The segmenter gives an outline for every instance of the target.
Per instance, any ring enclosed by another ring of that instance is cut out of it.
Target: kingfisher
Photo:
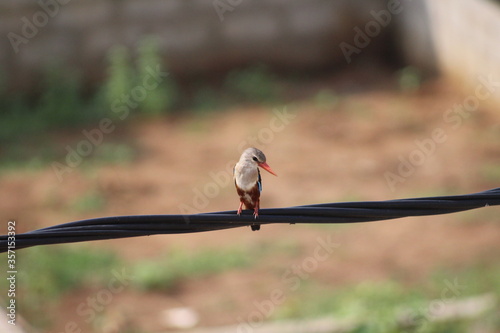
[[[243,205],[245,205],[245,209],[254,209],[253,213],[255,220],[258,216],[258,212],[260,205],[260,193],[262,190],[262,182],[259,167],[276,176],[276,174],[266,162],[266,157],[262,151],[256,148],[252,147],[246,149],[242,154],[239,160],[233,170],[233,175],[237,192],[240,198],[240,204],[237,213],[239,215],[241,214]],[[260,230],[260,225],[256,224],[251,226],[252,230]]]

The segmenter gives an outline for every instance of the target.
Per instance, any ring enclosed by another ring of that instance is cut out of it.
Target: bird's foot
[[[252,232],[253,231],[261,230],[260,229],[260,224],[255,224],[251,225]],[[259,211],[258,207],[255,207],[254,209],[254,213],[253,213],[255,221],[259,215],[258,213],[258,209]]]

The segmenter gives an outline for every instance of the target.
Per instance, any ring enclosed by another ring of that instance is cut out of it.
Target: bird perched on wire
[[[233,170],[233,175],[237,192],[240,198],[240,204],[237,213],[240,216],[244,204],[246,209],[253,209],[255,220],[258,216],[258,212],[260,205],[260,193],[262,190],[262,183],[259,168],[260,167],[272,174],[277,176],[266,162],[266,157],[263,152],[254,147],[245,149]],[[250,227],[255,231],[260,229],[260,224],[255,224]]]

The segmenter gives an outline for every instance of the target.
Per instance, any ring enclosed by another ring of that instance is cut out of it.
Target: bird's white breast
[[[255,185],[258,180],[258,171],[257,166],[246,163],[240,161],[236,165],[234,171],[234,176],[236,183],[238,187],[245,191],[250,191]]]

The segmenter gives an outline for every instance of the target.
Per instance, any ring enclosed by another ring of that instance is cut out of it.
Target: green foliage
[[[195,279],[218,273],[226,270],[248,266],[251,262],[251,256],[247,251],[243,251],[239,249],[225,250],[224,251],[207,249],[204,249],[191,254],[181,250],[173,250],[161,259],[146,261],[137,264],[133,270],[134,280],[135,285],[139,288],[149,290],[162,290],[166,291],[175,288],[183,279]]]
[[[192,106],[195,112],[200,113],[209,111],[213,111],[224,107],[223,97],[221,95],[216,89],[208,85],[201,86],[195,91],[192,103]]]
[[[93,163],[102,164],[126,164],[132,161],[135,156],[135,152],[134,148],[127,144],[109,143],[103,143],[96,148],[92,161]]]
[[[20,93],[11,93],[6,90],[6,78],[2,77],[0,84],[0,154],[3,162],[1,167],[20,165],[42,165],[59,158],[53,150],[42,156],[38,154],[48,142],[51,131],[60,129],[67,130],[86,127],[90,124],[97,124],[101,119],[106,118],[122,121],[130,114],[144,114],[151,115],[172,111],[177,102],[178,92],[174,79],[162,69],[157,43],[152,39],[147,39],[139,46],[137,61],[133,63],[131,54],[126,48],[118,46],[112,49],[109,54],[108,78],[101,87],[92,93],[85,91],[81,75],[77,72],[68,70],[64,64],[52,65],[47,67],[43,74],[38,96],[30,96]],[[128,159],[130,154],[122,148],[119,156],[112,154],[118,159]],[[122,112],[117,112],[117,107],[121,107]],[[97,152],[107,147],[98,147]],[[124,96],[128,96],[128,100],[124,101]]]
[[[105,97],[105,102],[108,107],[113,107],[114,103],[121,100],[123,96],[129,94],[134,86],[136,81],[136,77],[132,65],[129,52],[124,46],[115,46],[109,51],[108,60],[109,65],[108,70],[108,76],[103,88],[103,93]]]
[[[80,288],[86,285],[105,283],[107,276],[111,276],[111,270],[118,266],[119,261],[113,253],[95,249],[85,246],[66,246],[57,247],[40,247],[24,250],[19,254],[19,261],[23,268],[20,272],[20,285],[25,287],[38,294],[40,293],[46,296],[57,296],[72,289]]]
[[[316,106],[321,109],[330,110],[336,106],[337,106],[340,100],[340,98],[334,91],[327,89],[322,89],[314,96],[313,101]]]
[[[420,72],[417,68],[410,66],[404,68],[398,72],[399,80],[399,86],[402,92],[411,92],[415,91],[419,89],[422,83],[423,78]]]
[[[180,105],[180,92],[174,79],[162,66],[163,62],[159,52],[157,41],[153,38],[147,38],[139,45],[135,59],[129,49],[118,45],[109,51],[108,60],[107,80],[93,92],[85,91],[81,73],[68,70],[64,63],[48,66],[42,75],[43,79],[37,96],[28,96],[22,93],[11,93],[6,90],[5,77],[0,84],[0,143],[5,144],[34,144],[38,146],[47,139],[47,134],[54,130],[81,128],[107,118],[123,121],[130,115],[156,115],[172,111]],[[218,89],[206,84],[199,87],[185,105],[202,112],[215,110],[228,105],[239,103],[267,104],[277,100],[280,93],[275,77],[263,66],[258,65],[229,73]],[[320,99],[330,99],[328,95]]]
[[[496,256],[494,253],[489,254],[485,253],[481,262],[481,259],[466,269],[441,269],[435,272],[432,276],[431,292],[436,296],[440,294],[443,285],[447,280],[449,285],[455,283],[462,287],[457,289],[460,293],[452,296],[463,297],[476,295],[486,293],[493,293],[500,296],[500,266],[495,262]]]
[[[0,92],[0,143],[9,144],[24,141],[40,142],[39,137],[51,130],[61,128],[67,129],[82,126],[101,118],[106,115],[106,109],[101,105],[96,104],[96,99],[84,97],[80,76],[76,73],[65,70],[61,67],[52,66],[46,68],[40,88],[41,92],[39,98],[33,101],[22,93],[11,94],[4,90]]]
[[[132,111],[149,115],[156,115],[165,112],[172,111],[177,100],[178,92],[176,83],[170,74],[165,75],[155,75],[159,73],[165,73],[165,69],[161,68],[162,60],[160,56],[156,40],[151,37],[145,39],[140,45],[138,49],[138,57],[135,65],[132,61],[130,52],[124,46],[117,46],[110,51],[108,78],[104,86],[104,94],[107,106],[113,108],[117,105],[122,105],[128,107]],[[127,96],[126,101],[123,96]]]
[[[32,171],[41,169],[54,160],[59,156],[55,150],[54,147],[47,145],[43,145],[40,147],[29,146],[13,143],[6,146],[1,150],[0,171],[11,170],[20,171],[18,170]],[[39,142],[43,144],[43,141]]]
[[[130,111],[142,112],[146,114],[156,114],[172,110],[177,100],[178,93],[176,85],[171,75],[160,76],[160,82],[149,78],[147,88],[144,82],[146,77],[152,77],[152,73],[164,72],[157,45],[153,39],[147,39],[139,46],[136,64],[132,62],[130,51],[122,46],[115,46],[110,52],[108,58],[109,63],[107,80],[100,89],[89,95],[84,91],[82,78],[79,72],[69,70],[64,64],[49,65],[42,74],[42,81],[39,88],[40,94],[36,99],[21,93],[12,94],[6,90],[5,77],[0,83],[0,142],[5,143],[15,142],[28,137],[34,140],[43,133],[53,129],[82,127],[90,123],[94,123],[103,118],[116,116],[112,109],[118,101],[126,105],[122,96],[130,96],[135,88],[143,94],[138,94],[139,98],[131,96]]]
[[[92,118],[88,113],[85,103],[81,93],[81,80],[76,73],[63,72],[54,66],[47,69],[44,75],[44,82],[42,82],[43,91],[37,106],[37,110],[39,121],[43,122],[47,128],[57,128],[65,126],[74,127],[87,121]]]
[[[168,112],[172,110],[178,100],[179,93],[175,81],[169,73],[166,77],[161,77],[162,81],[159,84],[157,88],[148,91],[146,98],[140,103],[141,110],[146,114],[150,114],[154,115],[163,112]],[[139,47],[138,70],[139,81],[138,84],[142,84],[143,79],[151,76],[151,71],[156,71],[158,68],[161,69],[162,60],[159,55],[158,42],[152,37],[151,37],[144,40]]]

